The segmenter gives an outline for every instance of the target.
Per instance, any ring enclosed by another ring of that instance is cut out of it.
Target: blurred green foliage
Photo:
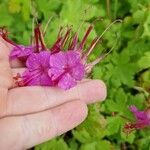
[[[122,19],[123,22],[114,24],[112,28],[102,37],[102,44],[97,47],[89,59],[95,59],[103,49],[110,49],[114,44],[116,40],[118,41],[112,53],[104,60],[100,64],[95,66],[92,72],[92,78],[97,79],[101,79],[106,82],[108,89],[108,94],[106,102],[94,104],[89,106],[89,114],[87,118],[83,123],[73,130],[57,138],[35,147],[35,150],[121,150],[150,150],[150,131],[147,129],[140,131],[135,131],[127,136],[122,132],[122,128],[126,120],[120,117],[120,114],[132,119],[134,118],[128,109],[128,106],[132,104],[136,105],[140,110],[150,106],[149,98],[150,86],[150,0],[64,0],[66,1],[58,0],[0,0],[0,26],[7,26],[10,32],[11,32],[10,37],[18,43],[29,44],[32,31],[32,20],[33,16],[38,16],[38,21],[42,22],[42,26],[44,27],[49,17],[52,17],[50,25],[47,31],[45,39],[47,44],[50,45],[54,42],[60,26],[73,25],[73,30],[76,30],[84,20],[83,26],[80,32],[80,39],[85,32],[88,25],[98,18],[104,18],[94,22],[94,29],[88,40],[88,45],[96,35],[100,35],[109,24],[116,19]],[[115,116],[111,114],[115,112]]]

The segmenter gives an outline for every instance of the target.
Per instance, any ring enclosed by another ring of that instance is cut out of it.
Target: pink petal
[[[52,54],[50,58],[50,62],[49,62],[51,67],[57,68],[61,68],[65,67],[66,63],[67,63],[66,56],[64,52],[58,52],[60,53]]]
[[[58,87],[59,87],[65,90],[69,89],[73,87],[77,84],[74,78],[71,77],[69,73],[66,74],[60,79],[58,83]]]
[[[25,84],[25,85],[32,86],[36,85],[40,85],[40,75],[36,70],[31,72],[27,69],[24,73],[23,71],[22,77],[23,81]]]
[[[64,73],[64,70],[57,68],[52,68],[48,70],[48,75],[52,78],[50,79],[55,80]]]
[[[77,80],[80,80],[84,77],[85,73],[85,67],[81,64],[78,63],[75,67],[72,68],[71,72],[71,76]]]
[[[41,74],[42,73],[37,70],[33,71],[32,71],[27,70],[23,73],[22,78],[25,84],[26,82],[26,85],[31,86],[39,85],[42,86],[51,86],[52,84],[51,78],[47,75],[49,74],[43,74],[45,73]]]
[[[20,50],[16,49],[16,47],[14,47],[11,52],[10,55],[10,59],[13,60],[11,59],[16,59],[19,54],[20,54]]]
[[[26,63],[27,68],[31,69],[35,69],[33,70],[40,68],[39,59],[38,54],[36,53],[34,53],[30,55],[27,60]]]
[[[13,48],[10,54],[10,59],[14,59],[18,58],[25,59],[30,55],[33,53],[34,49],[34,47],[32,46],[28,46],[18,45],[17,47],[13,47]]]
[[[41,64],[41,66],[46,67],[50,66],[49,65],[50,56],[50,52],[46,51],[43,51],[39,53],[38,58],[39,64]]]
[[[77,65],[75,64],[78,63],[81,61],[79,53],[75,51],[69,51],[65,54],[67,54],[67,62],[70,67]]]
[[[142,123],[146,122],[149,122],[149,120],[146,112],[144,111],[139,111],[136,106],[133,105],[129,107],[130,111],[134,113],[134,115],[138,122],[144,122]]]
[[[135,112],[139,111],[138,110],[136,106],[134,105],[132,105],[129,107],[130,111]]]
[[[53,84],[51,79],[48,75],[44,74],[42,76],[41,74],[40,81],[40,85],[43,86],[52,86],[52,84]]]

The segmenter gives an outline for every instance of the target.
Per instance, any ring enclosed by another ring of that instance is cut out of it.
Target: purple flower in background
[[[49,62],[50,56],[50,52],[46,51],[41,51],[43,52],[35,53],[31,54],[28,58],[26,62],[26,67],[27,67],[26,71],[22,74],[22,81],[21,81],[24,86],[27,85],[31,86],[33,85],[50,86],[52,85],[52,83],[51,79],[48,74],[49,66],[50,68]]]
[[[129,107],[130,111],[134,114],[135,118],[135,121],[132,121],[128,122],[125,124],[123,129],[125,133],[126,132],[128,134],[134,130],[137,129],[142,129],[147,127],[150,126],[150,119],[148,115],[148,112],[146,111],[139,111],[136,106],[133,105]]]
[[[145,111],[140,111],[136,108],[137,107],[133,105],[129,107],[130,110],[134,115],[136,119],[137,124],[144,126],[149,126],[150,124],[150,119]]]
[[[51,55],[49,63],[50,63],[50,68],[48,72],[49,76],[51,77],[52,81],[56,82],[60,88],[65,89],[65,90],[75,86],[77,83],[77,81],[80,81],[84,76],[85,72],[85,68],[83,64],[81,62],[80,54],[77,52],[73,51],[69,50],[71,51],[63,52],[61,50],[61,52]]]
[[[19,46],[14,46],[10,54],[10,58],[11,60],[16,59],[17,59],[17,58],[22,60],[26,60],[28,56],[30,56],[34,51],[34,47],[33,46],[29,46],[17,45]]]

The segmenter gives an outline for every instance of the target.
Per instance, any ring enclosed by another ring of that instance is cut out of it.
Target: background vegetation
[[[31,33],[32,35],[32,21],[33,15],[38,17],[39,23],[41,21],[43,28],[49,17],[53,17],[52,19],[46,35],[46,42],[50,45],[54,42],[60,26],[73,25],[74,32],[84,20],[84,22],[80,34],[80,39],[85,32],[87,27],[90,23],[94,22],[94,29],[88,40],[88,45],[94,37],[101,34],[109,23],[117,19],[122,19],[124,22],[114,24],[112,28],[103,36],[101,45],[100,43],[90,57],[91,60],[96,58],[103,49],[110,49],[117,40],[117,43],[112,53],[98,65],[94,67],[92,74],[92,78],[105,80],[108,88],[108,96],[106,101],[102,103],[99,103],[89,106],[89,114],[87,119],[79,126],[75,129],[57,138],[35,147],[35,150],[121,150],[150,150],[150,133],[149,129],[138,131],[134,131],[127,136],[122,130],[123,125],[127,121],[119,116],[122,115],[132,119],[134,119],[132,115],[128,110],[128,106],[132,104],[136,105],[140,109],[144,109],[150,106],[150,100],[149,96],[150,88],[150,0],[64,0],[32,0],[32,8],[31,5],[31,0],[0,0],[0,26],[7,26],[7,27],[11,33],[10,37],[18,43],[25,44],[25,45],[29,44]],[[103,18],[98,21],[94,21],[96,18]]]

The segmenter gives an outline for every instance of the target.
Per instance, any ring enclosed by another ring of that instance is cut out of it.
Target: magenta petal
[[[69,73],[66,74],[60,79],[58,83],[58,87],[59,87],[65,90],[69,89],[75,86],[77,83],[74,78],[71,77]]]
[[[52,78],[50,79],[55,80],[64,73],[64,70],[56,68],[52,68],[48,70],[48,75]]]
[[[80,62],[80,56],[78,52],[74,51],[68,51],[67,54],[67,64],[71,67],[77,65],[75,64]]]
[[[34,53],[30,55],[27,60],[26,63],[27,68],[31,69],[35,69],[34,70],[39,68],[40,67],[38,54],[36,53]]]
[[[134,105],[133,105],[129,107],[130,111],[135,112],[139,111],[138,110],[136,106]]]
[[[16,59],[19,54],[20,54],[20,50],[18,50],[15,48],[13,48],[10,54],[10,58],[11,60]]]
[[[23,73],[22,77],[23,81],[25,84],[25,85],[32,86],[38,85],[45,86],[51,86],[52,84],[51,78],[47,75],[49,74],[42,74],[36,70],[35,71],[31,71],[31,72],[28,70],[27,70]]]
[[[46,86],[50,86],[52,85],[52,81],[49,75],[48,76],[48,71],[50,67],[49,66],[50,52],[46,51],[41,51],[43,52],[31,54],[28,58],[26,63],[27,69],[28,67],[28,72],[25,72],[23,75],[24,80],[25,84],[30,85],[37,85]]]
[[[43,52],[40,52],[38,56],[38,60],[39,64],[40,64],[45,67],[47,66],[48,68],[49,64],[50,56],[50,52],[46,51],[41,51]]]
[[[22,75],[22,79],[25,85],[32,86],[36,85],[40,85],[40,77],[39,79],[40,75],[36,70],[31,72],[27,69]]]
[[[71,76],[77,80],[80,80],[84,77],[85,73],[85,69],[84,65],[83,65],[79,63],[74,67],[72,68],[71,72]]]
[[[135,117],[139,123],[149,124],[150,122],[149,118],[148,117],[146,112],[144,111],[140,111],[136,108],[137,107],[133,105],[129,107],[130,111],[133,112]]]
[[[50,60],[49,64],[50,62],[50,66],[55,67],[53,68],[57,67],[55,68],[61,68],[65,67],[65,66],[67,62],[65,53],[61,52],[51,55]]]
[[[10,59],[14,59],[18,58],[21,59],[25,59],[34,52],[34,47],[32,46],[28,46],[18,45],[17,47],[13,47],[13,48],[10,54]]]
[[[40,81],[40,85],[43,86],[52,86],[52,83],[53,85],[51,78],[47,75],[49,74],[45,75],[47,74],[43,74],[42,76],[41,74]]]

